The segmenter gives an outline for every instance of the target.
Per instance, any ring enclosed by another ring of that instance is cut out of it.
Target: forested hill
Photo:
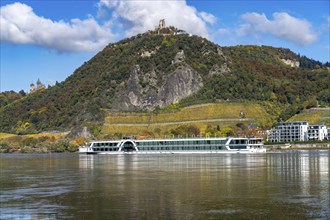
[[[96,123],[102,124],[105,110],[112,111],[159,111],[174,103],[179,107],[198,103],[215,102],[224,100],[248,101],[265,103],[269,106],[281,106],[281,112],[277,112],[278,117],[286,118],[300,110],[317,104],[326,105],[330,104],[329,85],[330,78],[329,63],[325,64],[297,55],[287,49],[264,46],[247,46],[221,47],[203,38],[186,34],[173,34],[174,27],[162,33],[173,33],[166,35],[150,32],[138,35],[107,46],[90,60],[86,62],[64,81],[46,89],[14,99],[9,100],[3,92],[0,97],[0,132],[23,133],[36,132],[55,129],[72,129],[76,127],[91,126]]]

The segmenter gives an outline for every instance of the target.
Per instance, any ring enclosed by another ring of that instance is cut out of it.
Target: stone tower
[[[165,28],[165,19],[161,19],[159,22],[159,29],[161,29]]]
[[[37,90],[41,88],[42,85],[40,79],[38,79],[37,82]]]

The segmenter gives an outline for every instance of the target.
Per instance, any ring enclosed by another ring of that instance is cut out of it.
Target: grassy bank
[[[305,110],[299,114],[296,115],[289,119],[288,121],[306,121],[310,123],[308,124],[325,124],[328,128],[330,125],[330,108],[311,108],[313,109],[309,109]]]

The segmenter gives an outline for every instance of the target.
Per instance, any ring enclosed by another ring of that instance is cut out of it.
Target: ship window
[[[234,149],[246,149],[246,146],[232,146],[229,148]]]

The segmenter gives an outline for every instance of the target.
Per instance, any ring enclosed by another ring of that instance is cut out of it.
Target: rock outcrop
[[[283,63],[292,67],[299,67],[300,65],[299,61],[286,59],[281,59]]]
[[[203,87],[203,82],[202,78],[197,71],[193,70],[188,64],[182,64],[175,69],[174,71],[167,75],[162,77],[157,77],[156,73],[153,71],[146,73],[141,73],[139,66],[136,66],[132,69],[130,77],[127,82],[127,86],[119,97],[114,103],[113,110],[129,111],[136,110],[153,110],[158,107],[162,108],[173,103],[178,102],[184,98],[193,94]]]

